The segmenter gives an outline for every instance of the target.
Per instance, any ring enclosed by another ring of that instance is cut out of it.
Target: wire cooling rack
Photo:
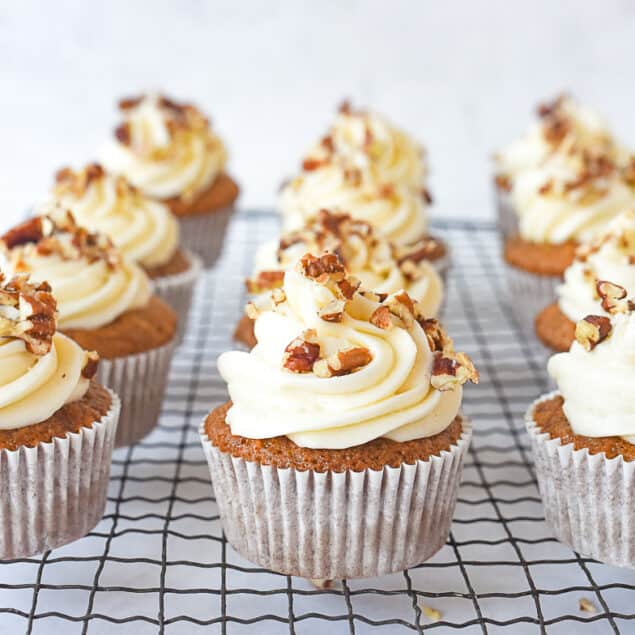
[[[452,245],[454,264],[449,282],[445,323],[459,346],[473,356],[481,372],[481,385],[465,391],[464,409],[474,420],[474,438],[466,463],[452,531],[446,546],[431,561],[402,573],[374,579],[336,581],[331,589],[318,590],[307,581],[265,571],[240,558],[225,541],[197,432],[199,422],[210,409],[226,399],[225,387],[215,371],[216,355],[232,346],[231,334],[243,305],[242,279],[249,270],[256,245],[277,232],[274,214],[242,213],[233,221],[223,260],[200,284],[186,340],[174,361],[160,425],[154,433],[135,447],[115,451],[108,504],[104,518],[86,538],[44,555],[0,564],[0,633],[74,634],[79,633],[289,633],[293,634],[437,632],[498,633],[626,633],[634,630],[635,572],[606,566],[581,557],[556,541],[544,521],[523,421],[526,405],[548,387],[540,353],[520,331],[510,311],[496,233],[491,226],[463,222],[434,225],[434,230]],[[579,601],[588,599],[591,610],[580,611]]]

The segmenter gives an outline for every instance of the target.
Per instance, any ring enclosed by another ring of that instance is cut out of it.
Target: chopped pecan
[[[307,340],[313,336],[306,332],[302,336],[295,338],[285,349],[285,353],[283,361],[283,367],[291,372],[300,373],[311,372],[314,364],[320,357],[320,345]]]
[[[359,169],[355,168],[346,168],[344,171],[344,177],[347,183],[354,187],[359,187],[362,182],[362,173]]]
[[[114,134],[117,140],[124,145],[130,145],[132,140],[131,133],[131,127],[129,122],[124,122],[115,128]]]
[[[424,201],[427,205],[431,205],[433,202],[433,198],[431,194],[428,189],[424,188],[421,190],[421,194]]]
[[[334,150],[334,146],[333,139],[331,135],[326,135],[321,139],[320,144],[320,145],[331,154]]]
[[[511,179],[506,175],[500,174],[495,176],[495,183],[498,188],[503,191],[510,192],[512,188]]]
[[[86,351],[86,356],[84,366],[81,373],[85,379],[92,379],[95,375],[97,371],[100,357],[96,351]]]
[[[345,299],[347,300],[351,300],[356,292],[358,291],[361,285],[361,281],[356,278],[350,276],[337,282],[337,286]]]
[[[370,315],[370,323],[379,328],[385,330],[390,328],[394,326],[393,318],[390,310],[386,305],[381,305]]]
[[[384,198],[389,198],[393,196],[395,192],[395,187],[393,184],[387,183],[381,185],[378,192],[379,197]]]
[[[625,300],[627,296],[627,292],[625,288],[619,285],[603,280],[599,280],[596,285],[596,290],[601,300],[601,305],[603,309],[609,313],[613,314],[627,311],[629,306],[629,302]]]
[[[415,318],[415,305],[413,301],[405,291],[402,291],[390,297],[386,300],[386,305],[391,314],[399,318],[403,323],[406,328],[410,328],[414,322]]]
[[[342,321],[346,304],[345,300],[339,300],[337,299],[330,302],[319,311],[319,317],[323,320],[329,322],[336,322],[338,323]]]
[[[347,98],[340,103],[340,104],[338,108],[338,113],[348,115],[352,113],[352,107],[350,102]]]
[[[16,226],[5,233],[0,239],[6,248],[9,249],[30,243],[36,243],[44,237],[43,221],[41,217],[34,217]]]
[[[432,352],[442,352],[453,346],[453,343],[438,320],[433,318],[428,318],[418,317],[417,319],[425,334],[428,341],[429,347]]]
[[[575,338],[587,351],[591,351],[600,343],[610,335],[612,328],[611,322],[609,318],[605,316],[589,315],[577,322],[575,330]]]
[[[465,353],[457,353],[452,356],[447,356],[442,353],[438,352],[434,354],[432,370],[431,383],[432,387],[442,392],[454,389],[455,386],[463,384],[469,380],[477,384],[479,380],[479,375],[470,358]]]
[[[270,270],[272,271],[262,271],[254,278],[247,279],[245,282],[248,293],[253,294],[258,294],[268,290],[271,290],[282,286],[284,279],[284,271]]]
[[[143,99],[143,96],[136,97],[126,97],[119,100],[118,105],[119,109],[123,111],[131,110],[140,104]]]
[[[327,164],[327,161],[313,158],[305,158],[302,163],[302,169],[305,171],[313,171]]]
[[[319,360],[314,367],[314,373],[321,377],[340,376],[349,374],[369,364],[372,360],[372,356],[369,350],[363,347],[355,347],[347,349],[341,350],[325,359]]]
[[[336,254],[326,253],[318,257],[306,253],[301,259],[299,263],[299,267],[300,271],[305,277],[310,278],[320,283],[324,284],[330,279],[336,281],[343,280],[345,276],[345,268],[340,258]]]
[[[559,110],[567,96],[565,94],[561,94],[551,101],[547,102],[543,102],[538,105],[537,109],[537,113],[540,118],[544,118],[549,116],[553,114]]]

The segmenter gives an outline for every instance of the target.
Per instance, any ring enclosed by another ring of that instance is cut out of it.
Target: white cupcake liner
[[[319,578],[370,577],[403,570],[427,560],[445,544],[451,525],[465,455],[471,438],[471,424],[464,418],[462,435],[457,443],[439,455],[414,464],[360,472],[326,473],[277,468],[247,461],[222,452],[211,443],[202,424],[200,433],[227,539],[239,554],[262,567],[283,573],[312,579]]]
[[[108,412],[90,427],[84,427],[79,431],[30,448],[23,446],[14,451],[2,449],[0,455],[0,559],[23,558],[61,546],[82,537],[95,527],[103,515],[109,480],[112,452],[120,409],[120,402],[116,394],[110,391],[112,401]]]
[[[137,442],[147,435],[158,423],[170,367],[177,340],[173,338],[168,344],[142,353],[113,359],[100,359],[96,380],[118,393],[121,402],[121,414],[115,441],[115,447],[127,446]]]
[[[495,203],[497,214],[497,223],[500,231],[505,238],[519,233],[519,217],[515,210],[512,200],[511,193],[499,187],[495,184],[494,188]]]
[[[229,221],[234,209],[233,205],[226,208],[205,213],[179,217],[181,243],[185,249],[192,251],[202,258],[204,267],[208,268],[214,265],[221,253]]]
[[[626,462],[621,456],[607,460],[606,454],[590,454],[588,449],[575,450],[573,443],[563,445],[559,438],[550,438],[549,434],[541,430],[534,421],[533,414],[537,404],[557,396],[559,392],[553,392],[541,397],[532,404],[526,415],[526,424],[533,450],[537,478],[548,524],[552,527],[557,538],[579,553],[612,565],[635,567],[635,500],[632,495],[635,490],[635,462]]]
[[[510,299],[511,309],[524,331],[533,336],[535,327],[534,322],[537,315],[541,310],[556,299],[556,287],[562,283],[562,276],[547,276],[528,272],[506,263],[506,275]]]
[[[182,342],[186,329],[195,286],[203,270],[203,265],[200,257],[187,250],[184,254],[190,265],[186,271],[176,274],[157,278],[153,280],[156,295],[163,299],[176,311],[178,318],[178,328],[176,337],[177,345]]]

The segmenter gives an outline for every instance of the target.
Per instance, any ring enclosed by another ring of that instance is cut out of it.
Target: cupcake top
[[[411,246],[398,248],[384,238],[367,222],[353,219],[350,215],[323,209],[300,230],[284,234],[280,239],[264,244],[257,252],[253,277],[246,283],[251,294],[282,286],[285,271],[292,269],[304,254],[309,253],[316,257],[325,252],[336,253],[345,265],[347,272],[361,281],[362,287],[380,293],[395,293],[403,289],[417,302],[425,315],[432,317],[437,316],[443,295],[443,281],[425,258],[435,251],[436,244],[433,238],[426,238]]]
[[[324,254],[318,257],[306,253],[294,269],[285,272],[283,286],[265,297],[260,295],[250,307],[250,315],[256,320],[255,333],[258,344],[249,352],[229,352],[220,356],[218,364],[233,402],[226,418],[233,434],[249,438],[269,438],[284,435],[301,447],[335,449],[357,446],[382,436],[400,442],[434,435],[444,430],[456,417],[460,407],[463,383],[468,380],[478,381],[478,375],[468,355],[454,352],[453,343],[435,319],[425,319],[416,303],[403,291],[387,296],[361,290],[359,280],[346,276],[345,267],[336,254]]]
[[[0,430],[12,430],[45,421],[64,405],[81,399],[88,389],[90,380],[96,372],[98,360],[96,353],[87,352],[69,338],[56,331],[56,302],[47,283],[31,283],[26,274],[18,274],[9,280],[0,272]]]
[[[553,153],[563,153],[588,151],[594,154],[608,155],[612,160],[619,162],[622,155],[627,154],[624,148],[616,141],[603,118],[566,94],[549,103],[539,105],[537,109],[538,121],[532,125],[525,135],[496,154],[497,184],[504,189],[510,189],[518,175],[541,166]]]
[[[576,322],[588,314],[609,315],[602,307],[602,300],[597,289],[599,281],[609,280],[628,289],[635,289],[635,211],[627,211],[615,218],[601,237],[592,243],[578,247],[574,261],[564,274],[564,283],[557,290],[559,307],[571,321]]]
[[[176,102],[164,96],[156,95],[144,95],[139,97],[123,99],[118,104],[124,121],[116,128],[113,141],[104,151],[103,162],[112,172],[125,175],[132,184],[150,196],[161,199],[181,198],[189,201],[209,188],[223,170],[227,159],[225,147],[220,139],[213,131],[208,120],[195,106]]]
[[[538,168],[523,173],[515,180],[511,194],[513,205],[519,216],[520,235],[526,240],[537,243],[560,244],[568,241],[587,242],[597,237],[611,220],[625,209],[635,208],[635,157],[631,157],[627,163],[618,164],[607,154],[593,154],[587,151],[554,154]]]
[[[427,232],[427,206],[431,200],[426,190],[417,189],[401,184],[379,181],[370,171],[346,166],[339,161],[317,165],[305,163],[303,171],[283,187],[280,197],[283,231],[287,232],[300,229],[323,208],[344,210],[356,219],[369,222],[388,239],[398,245],[408,245],[422,239]]]
[[[52,199],[66,209],[70,209],[78,224],[92,231],[99,231],[108,235],[123,255],[147,268],[157,267],[168,263],[173,257],[178,247],[179,235],[178,222],[166,206],[147,197],[128,182],[126,178],[108,173],[100,164],[92,163],[77,172],[67,167],[58,172],[52,194]]]
[[[569,352],[557,354],[550,359],[548,367],[549,372],[556,382],[563,397],[563,410],[575,434],[592,437],[620,436],[630,443],[635,443],[635,338],[635,301],[629,299],[626,289],[611,282],[601,281],[597,287],[604,311],[609,315],[588,315],[576,324],[576,338]]]
[[[376,180],[385,183],[402,184],[413,188],[422,189],[426,175],[425,154],[423,147],[403,131],[393,125],[385,118],[376,113],[351,108],[349,102],[344,102],[340,107],[333,123],[325,136],[309,150],[303,161],[303,169],[339,162],[351,167],[372,172]]]
[[[58,322],[61,329],[94,329],[109,324],[127,311],[146,306],[152,294],[151,282],[139,266],[123,258],[106,236],[98,233],[91,233],[77,225],[71,213],[60,208],[51,208],[47,213],[29,220],[7,232],[0,238],[10,270],[15,273],[28,273],[36,280],[48,280],[56,296],[58,309]]]

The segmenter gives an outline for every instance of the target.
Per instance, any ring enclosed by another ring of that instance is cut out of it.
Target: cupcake
[[[181,243],[184,248],[198,254],[207,266],[212,266],[220,254],[225,234],[239,191],[238,186],[225,171],[227,156],[224,144],[212,129],[209,121],[194,105],[177,103],[167,97],[156,95],[144,95],[140,97],[121,100],[118,105],[124,121],[115,130],[113,142],[104,150],[103,162],[111,172],[125,175],[130,183],[150,197],[160,200],[178,217],[181,229]]]
[[[635,305],[623,287],[607,282],[598,291],[608,315],[589,315],[576,324],[576,340],[569,351],[551,357],[548,368],[560,391],[543,396],[529,408],[526,420],[535,458],[537,477],[546,517],[557,538],[584,556],[619,566],[635,567],[635,534],[632,529],[635,510],[632,494],[635,481]]]
[[[346,276],[344,265],[335,254],[304,255],[294,269],[285,272],[283,286],[255,302],[257,344],[250,353],[234,351],[220,355],[218,365],[233,400],[213,410],[201,426],[201,434],[227,539],[241,555],[268,569],[314,579],[375,576],[411,567],[432,556],[446,541],[454,509],[463,460],[471,434],[471,426],[460,413],[463,382],[479,378],[468,356],[454,352],[453,344],[436,320],[423,317],[416,303],[403,291],[384,297],[361,289],[357,279]]]
[[[152,294],[151,282],[139,266],[123,258],[104,234],[91,233],[77,226],[71,214],[58,208],[51,208],[50,213],[31,219],[9,231],[0,238],[10,270],[16,273],[29,273],[34,280],[48,280],[57,299],[59,330],[88,350],[96,350],[102,359],[97,375],[99,382],[113,389],[122,401],[122,413],[116,436],[116,446],[128,445],[140,440],[154,428],[158,421],[170,364],[174,349],[177,324],[176,315],[167,303]]]
[[[283,186],[280,196],[283,232],[299,230],[323,208],[349,213],[355,219],[369,222],[386,238],[398,246],[413,245],[428,236],[427,208],[432,200],[423,182],[425,168],[420,147],[405,135],[374,115],[347,109],[341,112],[335,125],[303,161],[301,172]],[[449,265],[447,247],[437,238],[438,250],[432,262],[443,273]]]
[[[556,289],[558,300],[544,308],[536,317],[535,328],[538,337],[546,347],[557,352],[568,351],[575,338],[576,323],[587,315],[591,314],[607,316],[608,314],[603,304],[600,287],[608,280],[628,289],[635,289],[635,212],[628,211],[615,218],[610,224],[606,233],[596,241],[578,248],[574,262],[564,273],[564,283]]]
[[[521,178],[535,171],[539,172],[533,177],[540,179],[540,186],[556,173],[540,174],[553,156],[558,154],[581,153],[588,152],[594,155],[606,156],[618,164],[627,161],[629,153],[613,136],[606,123],[601,117],[569,96],[563,95],[548,103],[542,104],[537,108],[538,121],[532,125],[525,135],[502,150],[495,155],[495,189],[499,224],[504,236],[519,234],[519,215],[524,209],[518,206],[514,192]]]
[[[32,283],[24,273],[8,280],[0,272],[0,472],[3,476],[0,497],[0,559],[24,558],[68,543],[87,534],[102,517],[106,501],[112,452],[120,406],[116,395],[93,380],[98,364],[98,356],[93,352],[87,352],[71,339],[56,330],[56,302],[47,283]]]
[[[435,239],[427,238],[410,247],[396,247],[376,232],[368,222],[353,219],[349,214],[320,210],[315,218],[311,219],[303,229],[285,234],[279,239],[265,244],[257,251],[254,275],[247,282],[247,289],[250,294],[258,294],[282,286],[285,271],[292,269],[301,257],[307,252],[317,256],[325,252],[338,254],[349,273],[360,281],[363,288],[374,291],[379,294],[392,294],[404,289],[418,304],[424,315],[436,318],[442,304],[444,285],[438,273],[430,264],[429,259],[439,249]],[[240,321],[235,334],[236,339],[252,348],[256,343],[253,328],[253,320],[246,314]]]
[[[194,287],[202,270],[201,259],[191,252],[179,249],[179,226],[176,218],[165,205],[148,197],[127,182],[126,177],[109,174],[98,164],[89,164],[78,172],[66,167],[57,173],[52,195],[53,200],[71,211],[79,225],[91,231],[98,231],[108,235],[123,256],[138,263],[153,281],[156,294],[174,308],[179,318],[178,342],[182,340],[191,305]]]

